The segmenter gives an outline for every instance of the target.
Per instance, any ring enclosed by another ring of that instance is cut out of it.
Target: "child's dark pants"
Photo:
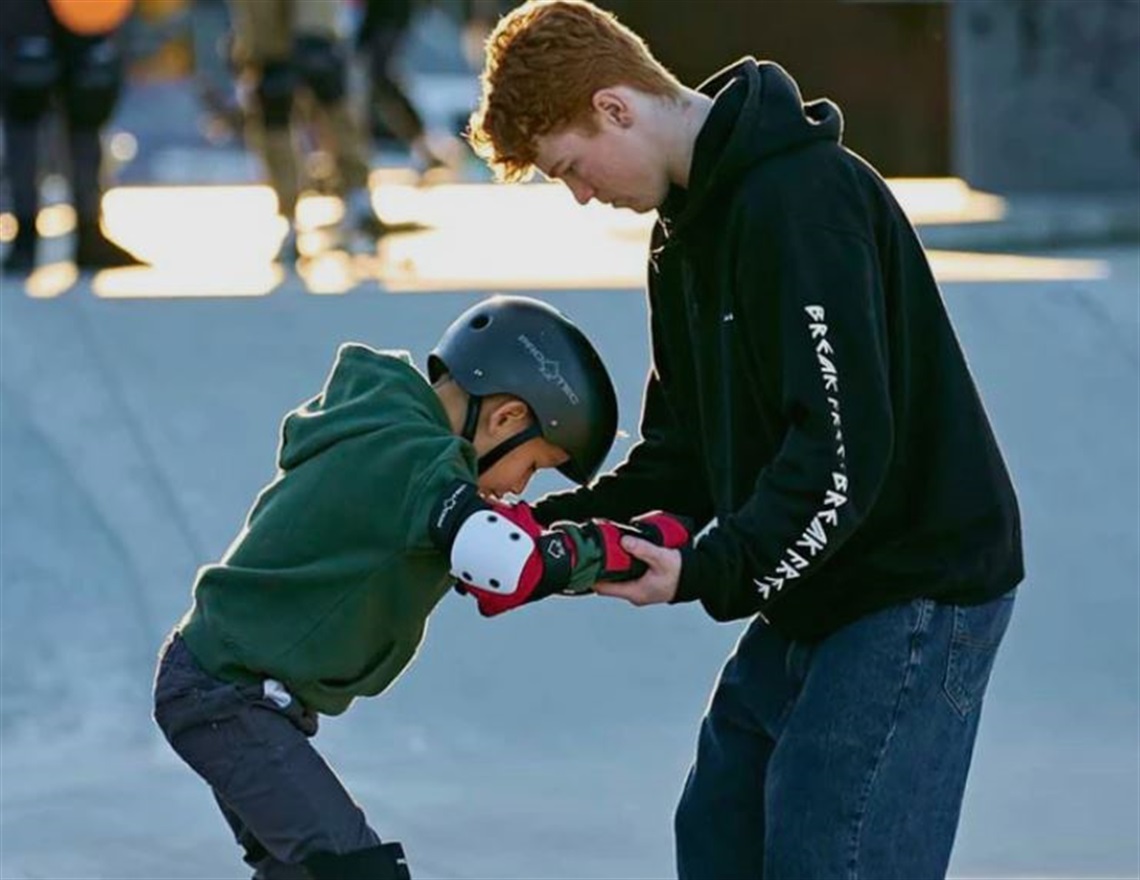
[[[407,876],[406,869],[396,863],[398,844],[384,846],[335,774],[308,741],[316,731],[316,715],[302,711],[299,702],[274,683],[241,686],[216,679],[201,668],[179,635],[174,633],[162,650],[155,683],[154,718],[175,751],[207,782],[259,880],[298,880],[320,875],[313,867],[348,857],[374,867],[373,858],[392,863],[392,878]]]

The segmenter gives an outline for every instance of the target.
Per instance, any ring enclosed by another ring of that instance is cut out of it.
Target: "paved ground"
[[[269,196],[231,168],[215,180],[236,188],[116,189],[107,200],[108,226],[126,243],[156,260],[156,268],[78,277],[63,259],[66,237],[54,239],[40,269],[25,284],[3,279],[0,296],[0,878],[236,878],[243,870],[204,789],[158,742],[146,712],[149,681],[158,642],[186,605],[194,569],[222,552],[271,469],[279,417],[319,387],[338,343],[348,339],[410,350],[420,364],[440,331],[462,308],[487,292],[512,288],[540,295],[574,316],[597,341],[618,382],[624,430],[633,435],[648,356],[641,281],[645,224],[604,209],[581,211],[555,188],[463,186],[425,190],[400,185],[394,171],[379,181],[378,208],[427,220],[431,230],[385,243],[373,254],[325,253],[288,272],[268,262],[278,237]],[[1127,246],[1042,253],[933,255],[945,294],[1017,483],[1024,512],[1029,575],[991,690],[952,872],[961,877],[1137,876],[1140,703],[1140,462],[1140,249]],[[453,596],[442,603],[417,663],[391,692],[326,725],[320,742],[384,835],[406,842],[418,877],[667,877],[671,871],[670,818],[707,692],[740,627],[714,625],[693,607],[637,610],[598,599],[552,602],[490,622]],[[213,157],[176,144],[160,156],[172,187],[201,181]],[[916,219],[963,194],[944,181],[941,192],[900,188]],[[955,211],[988,210],[993,204],[968,193]],[[66,208],[41,217],[49,229],[68,229]],[[314,200],[308,207],[314,221],[336,206]],[[543,477],[535,494],[559,484]]]
[[[410,349],[421,364],[440,328],[478,294],[510,285],[536,292],[575,316],[598,341],[619,382],[623,429],[632,434],[647,357],[644,304],[637,290],[623,284],[554,289],[556,271],[520,284],[493,271],[515,252],[544,250],[535,237],[502,243],[467,289],[442,283],[399,294],[372,280],[323,296],[299,274],[250,269],[276,279],[256,296],[224,295],[242,287],[243,271],[205,257],[215,296],[199,296],[177,267],[81,277],[47,300],[5,280],[0,302],[0,406],[3,611],[0,734],[3,751],[0,877],[235,877],[241,874],[205,793],[156,743],[145,711],[152,656],[164,632],[184,607],[194,569],[223,550],[270,469],[280,414],[319,386],[336,345],[345,338]],[[993,685],[954,867],[960,876],[1125,876],[1137,871],[1138,604],[1137,472],[1140,256],[1130,248],[1012,257],[1004,264],[1030,280],[1003,280],[991,258],[946,257],[964,281],[946,280],[946,295],[1017,481],[1025,514],[1030,577]],[[739,628],[712,624],[694,608],[636,611],[599,600],[553,603],[493,623],[481,620],[459,599],[442,605],[419,661],[392,693],[326,726],[323,744],[385,834],[407,841],[421,877],[657,877],[670,871],[669,816],[707,689]],[[574,262],[585,270],[593,252],[583,245]],[[518,827],[509,844],[491,829]]]

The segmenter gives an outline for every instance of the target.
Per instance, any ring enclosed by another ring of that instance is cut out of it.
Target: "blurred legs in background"
[[[361,130],[348,105],[345,47],[337,31],[339,4],[330,0],[230,0],[235,36],[235,58],[247,78],[250,103],[246,137],[263,159],[268,180],[277,195],[279,213],[289,222],[289,230],[281,250],[282,259],[296,258],[296,206],[302,183],[294,123],[300,92],[310,99],[302,104],[313,111],[313,128],[320,146],[331,158],[333,187],[346,203],[342,230],[347,233],[362,232],[376,238],[392,230],[373,213],[368,185],[369,169]]]
[[[6,0],[0,23],[3,65],[3,109],[7,172],[18,230],[3,263],[4,272],[30,272],[35,266],[39,240],[35,222],[40,206],[41,125],[53,106],[62,113],[68,173],[76,219],[74,259],[79,269],[97,269],[141,264],[137,258],[105,237],[100,224],[103,185],[100,174],[103,156],[100,133],[115,111],[123,80],[123,59],[115,31],[98,35],[77,35],[56,22],[45,0]]]
[[[190,15],[190,33],[194,70],[195,92],[206,114],[202,131],[208,141],[218,144],[240,139],[244,125],[244,113],[237,98],[232,57],[233,52],[230,44],[232,27],[226,0],[194,0]]]
[[[463,0],[461,6],[463,23],[462,46],[464,57],[471,69],[476,72],[482,70],[485,42],[500,17],[508,11],[512,4],[507,0]]]
[[[428,142],[422,116],[409,97],[396,70],[396,58],[412,20],[413,0],[366,0],[365,12],[357,36],[357,47],[365,55],[369,82],[367,106],[369,126],[375,137],[376,129],[387,129],[409,149],[418,169],[426,175],[447,168],[449,163]]]

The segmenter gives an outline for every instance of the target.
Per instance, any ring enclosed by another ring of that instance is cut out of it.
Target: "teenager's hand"
[[[622,548],[645,564],[647,571],[637,580],[622,582],[612,582],[600,581],[595,584],[595,593],[627,600],[635,606],[642,606],[672,602],[677,592],[682,563],[680,550],[664,547],[660,547],[644,539],[626,536],[621,541]]]
[[[645,562],[625,550],[622,545],[623,537],[639,538],[660,547],[679,548],[688,546],[691,542],[692,524],[689,520],[658,511],[654,511],[634,518],[629,525],[601,519],[593,520],[582,527],[583,532],[601,548],[603,555],[601,571],[596,575],[599,581],[617,582],[637,580],[648,571]]]

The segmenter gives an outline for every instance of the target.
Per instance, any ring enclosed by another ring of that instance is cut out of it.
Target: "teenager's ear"
[[[631,125],[633,117],[631,104],[621,92],[614,88],[603,88],[594,93],[592,101],[593,108],[606,120],[622,128],[627,128]]]

